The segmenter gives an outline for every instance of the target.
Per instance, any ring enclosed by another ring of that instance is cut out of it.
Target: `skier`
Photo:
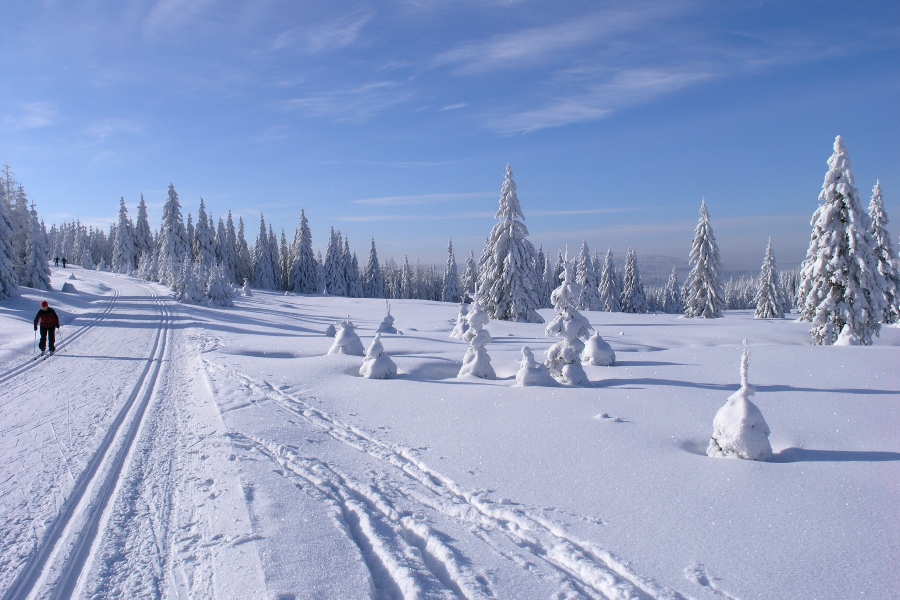
[[[49,338],[49,355],[53,355],[55,351],[55,330],[60,329],[60,323],[57,313],[50,307],[48,301],[41,301],[41,307],[34,320],[34,330],[37,331],[40,324],[40,339],[39,343],[40,355],[43,356],[47,347],[48,336]]]
[[[63,268],[66,268],[67,261],[66,257],[63,257],[62,260]]]
[[[60,258],[57,255],[54,259],[55,265],[57,268],[59,265]]]

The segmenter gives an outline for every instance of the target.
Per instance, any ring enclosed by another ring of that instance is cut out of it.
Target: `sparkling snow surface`
[[[514,387],[525,345],[541,358],[552,343],[540,325],[490,321],[490,352],[497,379],[456,378],[467,344],[449,337],[459,309],[455,304],[393,299],[390,310],[403,334],[381,336],[398,370],[397,379],[379,380],[358,376],[363,357],[326,354],[334,341],[324,330],[349,315],[367,347],[384,315],[384,301],[254,292],[227,309],[174,304],[165,288],[129,277],[77,269],[52,269],[54,289],[75,272],[77,293],[23,291],[23,297],[0,303],[0,596],[23,597],[336,598],[892,598],[900,586],[900,328],[884,328],[873,346],[811,347],[808,322],[754,319],[752,311],[730,311],[721,319],[583,312],[616,353],[615,367],[585,365],[588,387]],[[704,456],[715,414],[737,387],[743,338],[751,348],[754,398],[771,430],[772,462],[715,459]],[[33,362],[32,319],[43,297],[59,312],[63,327],[57,356]]]

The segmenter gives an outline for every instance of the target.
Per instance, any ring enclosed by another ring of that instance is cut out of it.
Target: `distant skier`
[[[59,265],[60,259],[57,255],[54,259],[55,265],[57,268]]]
[[[50,308],[48,301],[41,301],[41,307],[34,320],[34,328],[36,332],[40,325],[40,339],[39,344],[40,354],[43,356],[47,347],[48,336],[49,338],[49,354],[52,355],[55,351],[55,331],[60,328],[60,324],[58,316],[54,309]]]
[[[67,260],[64,256],[62,259],[62,262],[63,268],[66,268]]]

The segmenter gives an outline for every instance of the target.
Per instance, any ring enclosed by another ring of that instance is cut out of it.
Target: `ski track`
[[[206,371],[234,381],[320,428],[324,433],[392,468],[383,471],[378,482],[360,482],[317,458],[301,456],[299,448],[236,432],[230,434],[235,444],[261,453],[281,467],[282,474],[313,490],[332,505],[349,538],[358,546],[371,574],[376,597],[410,599],[455,597],[477,599],[494,597],[488,581],[449,543],[450,537],[428,525],[421,514],[430,512],[464,526],[497,554],[513,562],[526,574],[536,574],[535,563],[547,565],[559,583],[558,598],[581,597],[623,600],[684,599],[680,593],[659,587],[632,572],[622,561],[592,543],[575,539],[563,526],[526,507],[506,501],[498,504],[487,498],[483,491],[469,492],[416,457],[412,449],[380,441],[367,432],[341,421],[267,382],[204,360]],[[501,550],[495,538],[504,538],[519,548],[519,554]],[[400,478],[387,475],[399,471]]]
[[[60,598],[72,596],[91,557],[91,551],[102,525],[108,520],[107,509],[143,423],[147,407],[154,393],[167,347],[171,314],[166,302],[148,287],[141,286],[147,289],[159,312],[160,322],[150,355],[128,398],[122,405],[99,445],[91,456],[52,522],[11,585],[3,595],[3,599],[42,597]],[[112,309],[112,303],[102,315],[107,316]],[[77,337],[73,335],[67,340],[71,343]]]

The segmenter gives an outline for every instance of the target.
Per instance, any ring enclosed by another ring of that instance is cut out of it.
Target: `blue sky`
[[[115,218],[120,195],[134,216],[140,192],[145,194],[156,227],[168,183],[176,185],[185,211],[195,212],[201,195],[216,219],[230,209],[243,217],[254,238],[260,213],[291,236],[304,206],[320,248],[331,225],[348,235],[353,249],[364,255],[373,235],[381,255],[444,261],[447,237],[453,237],[458,256],[479,249],[492,224],[506,163],[512,164],[532,241],[552,250],[586,240],[591,248],[667,255],[686,259],[702,195],[706,197],[725,264],[758,267],[770,235],[781,265],[802,261],[834,135],[843,134],[865,204],[877,177],[881,179],[887,210],[900,234],[900,10],[898,2],[549,2],[472,0],[368,2],[225,1],[201,0],[47,2],[5,1],[0,57],[0,159],[9,163],[48,223],[74,219],[105,225]]]

